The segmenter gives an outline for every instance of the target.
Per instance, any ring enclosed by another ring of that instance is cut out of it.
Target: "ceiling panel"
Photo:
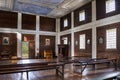
[[[44,16],[43,15],[45,16],[57,18],[58,17],[64,16],[64,15],[69,13],[69,12],[73,11],[77,8],[93,0],[0,0],[0,10],[14,11],[16,12],[17,10],[17,12],[34,14],[37,15],[35,14],[42,16],[40,15]]]
[[[46,15],[52,11],[54,9],[44,6],[40,6],[32,4],[20,2],[17,0],[15,0],[14,3],[14,7],[13,8],[15,11],[24,12],[32,13],[37,14]]]
[[[36,2],[43,3],[47,3],[53,5],[58,5],[65,0],[31,0],[29,1]]]

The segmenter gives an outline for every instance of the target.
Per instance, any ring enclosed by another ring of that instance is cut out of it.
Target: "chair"
[[[52,50],[44,50],[44,58],[47,59],[52,59],[53,57],[53,55]]]

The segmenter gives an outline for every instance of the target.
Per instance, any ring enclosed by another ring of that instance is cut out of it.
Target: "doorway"
[[[27,41],[23,41],[22,44],[22,58],[29,58],[29,42]]]

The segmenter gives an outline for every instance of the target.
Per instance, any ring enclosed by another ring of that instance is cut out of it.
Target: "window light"
[[[85,49],[85,41],[86,43],[85,38],[85,34],[81,34],[79,37],[79,48],[81,49]]]
[[[106,30],[106,49],[116,49],[116,35],[117,31],[116,30],[118,29],[115,28],[113,29]]]
[[[106,13],[108,13],[114,11],[115,11],[115,0],[106,0]]]
[[[0,7],[5,7],[5,1],[7,0],[0,0]]]
[[[65,37],[63,39],[63,44],[68,44],[68,39],[69,38]]]
[[[66,19],[68,18],[64,19],[64,27],[67,27],[68,25],[68,19]]]
[[[83,10],[84,11],[80,11],[79,14],[79,21],[84,21],[85,19],[85,11]]]

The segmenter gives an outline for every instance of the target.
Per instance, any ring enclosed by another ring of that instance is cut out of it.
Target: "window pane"
[[[0,0],[0,7],[5,7],[5,1],[7,0]]]
[[[80,49],[85,49],[85,34],[81,34],[83,35],[80,35],[79,39],[80,45],[79,43]]]
[[[69,38],[65,37],[63,39],[63,44],[68,44],[68,39]]]
[[[109,49],[116,49],[116,28],[114,29],[110,29],[106,31],[106,37],[107,35],[106,41],[106,45],[107,43],[106,48]]]
[[[85,20],[85,11],[83,10],[84,11],[80,11],[79,14],[79,21],[81,21]]]
[[[68,25],[68,19],[64,19],[64,27],[67,27]]]
[[[108,13],[114,11],[115,11],[115,0],[107,0],[106,3],[106,13]]]

